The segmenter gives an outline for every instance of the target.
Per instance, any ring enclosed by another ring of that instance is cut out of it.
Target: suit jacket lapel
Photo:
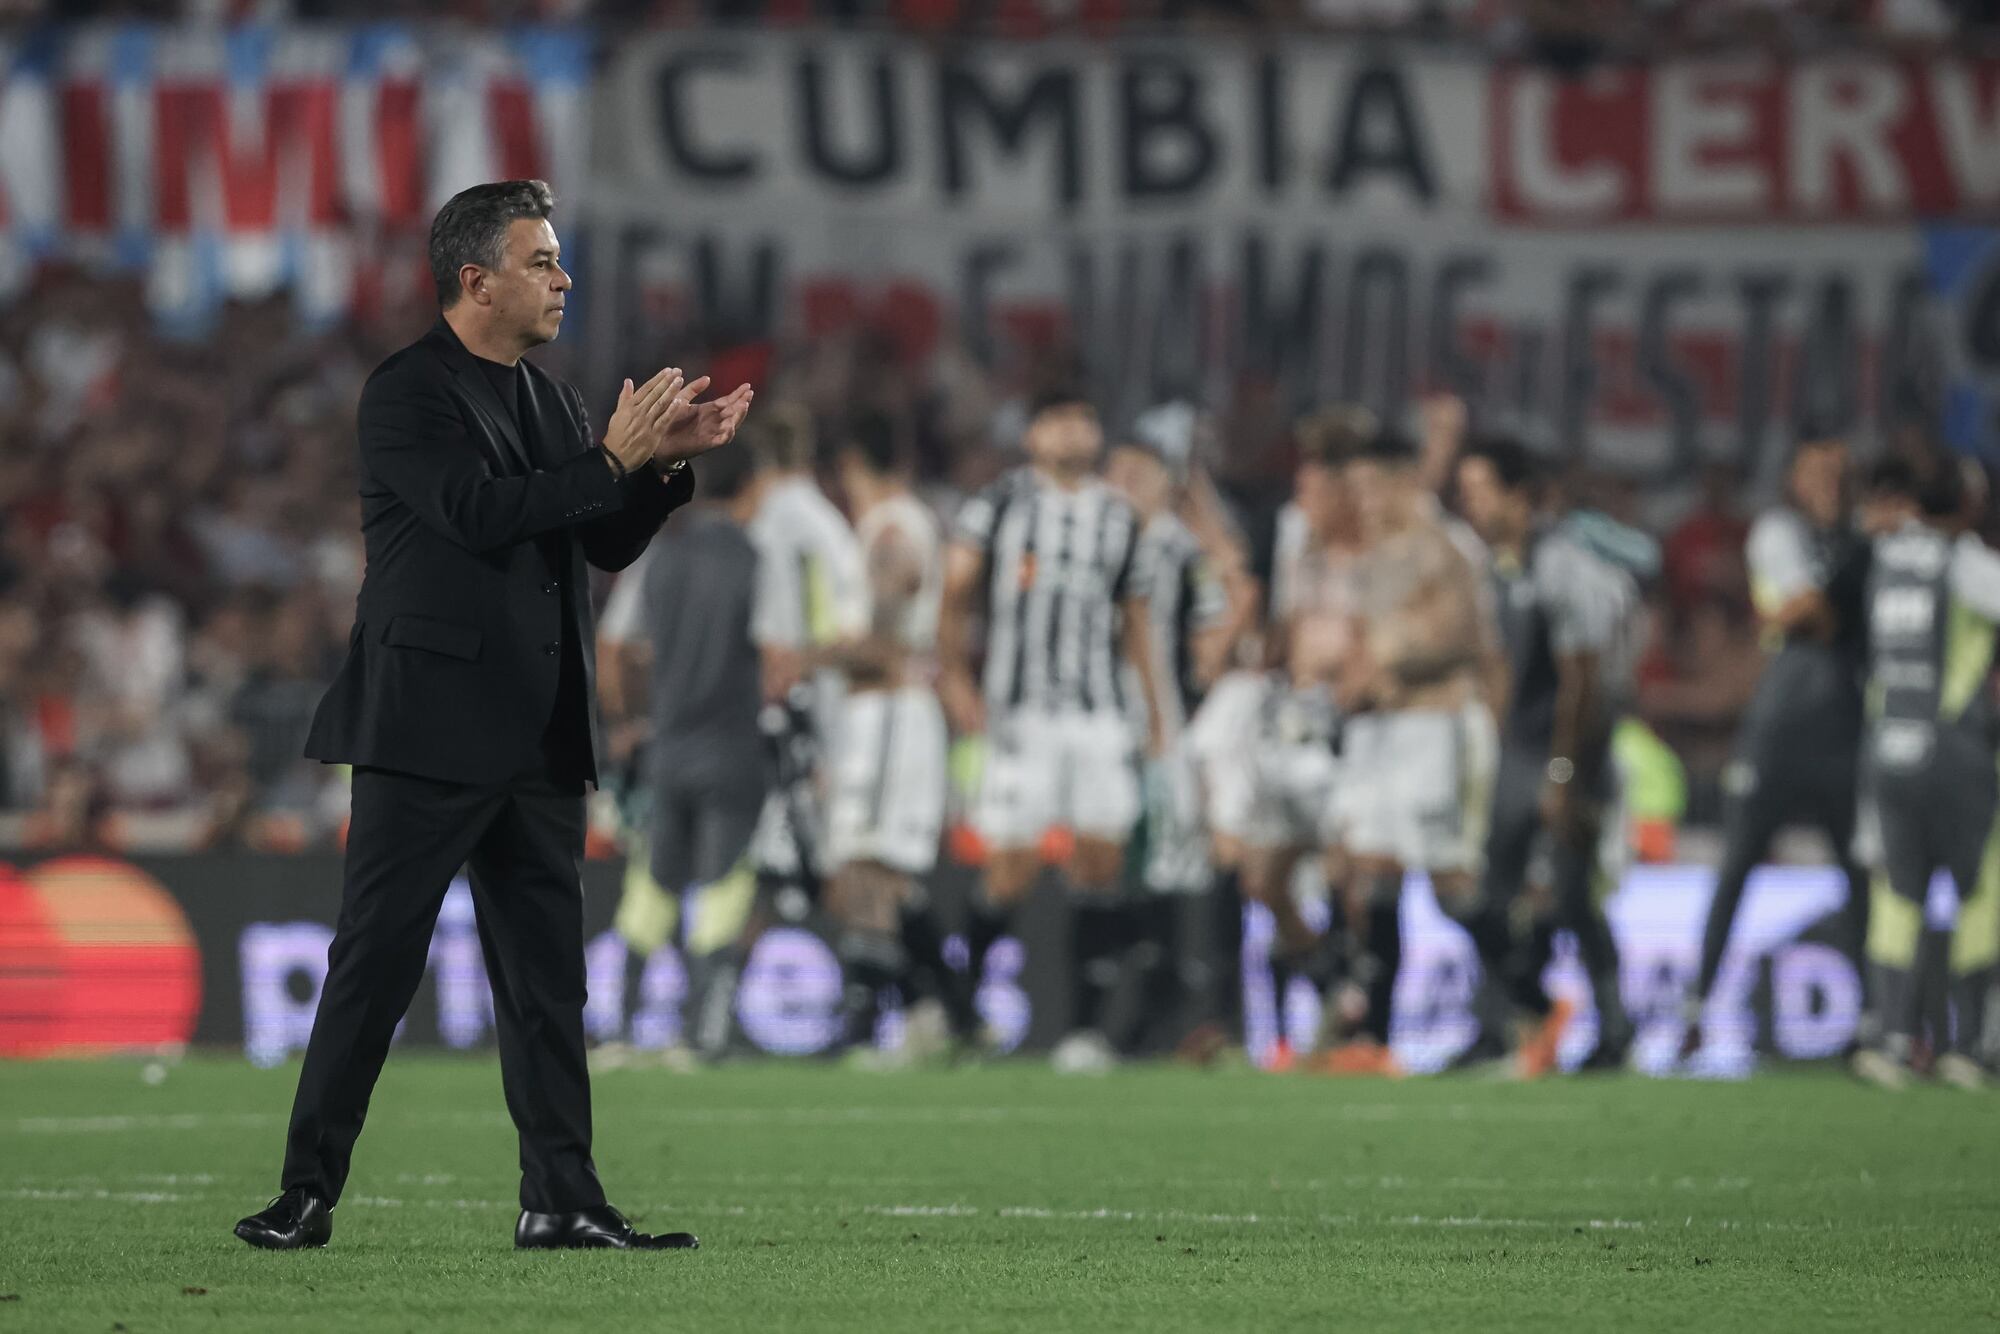
[[[475,365],[459,368],[456,374],[459,383],[466,388],[476,409],[486,418],[489,428],[501,441],[506,459],[519,472],[525,473],[533,470],[533,464],[509,413],[501,403],[485,373]]]
[[[490,434],[498,440],[502,447],[495,461],[502,473],[533,471],[533,463],[509,412],[499,399],[486,375],[476,363],[476,359],[457,338],[441,317],[433,327],[432,334],[438,341],[440,354],[450,367],[476,409],[485,420]]]

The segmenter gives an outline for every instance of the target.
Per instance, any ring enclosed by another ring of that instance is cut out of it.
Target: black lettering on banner
[[[1020,94],[1010,99],[987,86],[980,68],[963,60],[945,59],[938,67],[939,138],[946,191],[956,201],[971,189],[967,125],[975,119],[989,129],[1004,153],[1018,153],[1038,122],[1052,122],[1057,143],[1056,182],[1058,196],[1066,207],[1076,205],[1082,193],[1082,149],[1076,77],[1072,69],[1049,68],[1036,75]]]
[[[1194,68],[1180,58],[1158,52],[1131,56],[1120,72],[1122,186],[1128,200],[1188,195],[1199,189],[1215,165],[1218,151],[1213,130],[1200,118],[1201,84]]]
[[[1255,75],[1253,121],[1256,126],[1260,177],[1267,193],[1276,193],[1284,183],[1288,153],[1284,96],[1284,67],[1276,53],[1266,52],[1259,57]]]
[[[1486,382],[1485,368],[1465,352],[1457,337],[1463,320],[1462,301],[1466,290],[1491,283],[1494,275],[1494,264],[1491,254],[1461,252],[1446,254],[1439,263],[1432,290],[1429,327],[1429,368],[1432,379],[1476,408],[1484,397]]]
[[[960,299],[961,338],[978,362],[990,364],[995,352],[991,294],[997,274],[1018,262],[1018,246],[1004,240],[974,243],[964,252],[959,283]]]
[[[1399,252],[1378,245],[1359,252],[1352,267],[1346,297],[1342,344],[1342,398],[1372,408],[1385,420],[1399,417],[1407,399],[1410,307],[1408,262]]]
[[[1674,307],[1699,295],[1702,285],[1698,270],[1688,266],[1662,269],[1647,285],[1642,299],[1638,333],[1637,368],[1640,378],[1661,399],[1669,424],[1669,458],[1672,471],[1689,476],[1700,461],[1701,400],[1698,383],[1677,364],[1672,353],[1672,326]]]
[[[1327,188],[1338,195],[1352,189],[1367,175],[1384,174],[1403,179],[1416,200],[1430,204],[1437,192],[1427,147],[1401,66],[1389,60],[1368,57],[1352,76],[1341,112],[1334,153],[1326,175]]]
[[[1152,345],[1151,396],[1155,402],[1174,397],[1199,398],[1203,386],[1204,354],[1209,328],[1201,244],[1196,234],[1180,233],[1167,240],[1161,256],[1160,278],[1151,307]]]
[[[1573,459],[1584,459],[1588,446],[1589,419],[1598,384],[1593,347],[1596,311],[1602,297],[1615,291],[1623,281],[1618,271],[1607,266],[1586,266],[1571,270],[1566,286],[1563,332],[1562,375],[1559,392],[1558,445],[1565,455]]]
[[[1534,323],[1520,323],[1509,331],[1508,345],[1511,359],[1507,367],[1506,392],[1510,415],[1523,422],[1546,422],[1548,414],[1544,400],[1547,378],[1544,365],[1548,352],[1548,339],[1546,329]]]
[[[1740,274],[1735,282],[1741,307],[1737,413],[1738,433],[1736,463],[1749,478],[1759,475],[1764,434],[1772,403],[1774,322],[1777,304],[1785,297],[1792,282],[1786,273],[1774,271],[1753,271]]]
[[[900,114],[895,65],[885,49],[870,62],[868,73],[872,125],[862,146],[843,152],[836,146],[827,87],[830,78],[825,64],[816,54],[806,54],[797,65],[798,94],[797,105],[809,162],[816,172],[833,181],[852,186],[872,185],[897,176],[902,168],[902,118]]]
[[[1316,239],[1301,243],[1295,260],[1278,276],[1279,263],[1272,254],[1273,242],[1254,230],[1244,235],[1238,288],[1240,292],[1239,369],[1277,378],[1287,407],[1303,409],[1317,365],[1324,306],[1325,251]]]
[[[621,223],[601,219],[586,226],[585,234],[575,241],[588,271],[579,279],[583,290],[598,294],[587,307],[583,347],[574,364],[590,368],[591,382],[586,389],[586,401],[595,402],[614,386],[614,357],[598,355],[599,349],[630,347],[649,343],[659,335],[647,311],[647,283],[633,275],[654,273],[667,266],[654,263],[655,256],[671,250],[656,222]]]
[[[1794,437],[1809,429],[1817,433],[1846,431],[1858,414],[1858,349],[1854,326],[1854,293],[1851,279],[1834,272],[1824,276],[1813,290],[1790,383],[1792,398],[1790,417]]]
[[[1100,407],[1110,421],[1125,422],[1146,406],[1150,385],[1147,374],[1150,350],[1144,331],[1142,253],[1130,237],[1116,242],[1115,256],[1107,256],[1087,241],[1073,241],[1066,258],[1069,321]]]
[[[698,237],[693,244],[694,285],[698,296],[701,326],[711,339],[742,341],[767,339],[776,333],[779,294],[783,289],[781,255],[776,241],[764,240],[750,244],[745,259],[735,258],[741,243],[709,232]],[[731,271],[740,267],[748,272],[740,282]]]
[[[697,76],[729,74],[745,70],[750,62],[744,49],[733,47],[707,47],[677,52],[661,62],[655,84],[656,108],[662,137],[673,166],[677,173],[706,182],[739,181],[757,172],[758,157],[750,151],[709,148],[698,145],[685,100],[685,85]]]
[[[1942,413],[1944,358],[1935,297],[1925,271],[1913,267],[1900,274],[1892,291],[1879,361],[1878,414],[1886,426],[1906,422],[1935,423]],[[2000,372],[2000,363],[1981,369]]]

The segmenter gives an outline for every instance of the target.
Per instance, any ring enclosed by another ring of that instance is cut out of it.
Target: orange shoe
[[[1266,1068],[1269,1072],[1282,1074],[1293,1072],[1297,1063],[1296,1055],[1288,1039],[1278,1038],[1274,1045],[1271,1058]]]
[[[1557,1070],[1560,1042],[1574,1015],[1574,1003],[1566,999],[1557,999],[1552,1002],[1550,1011],[1520,1048],[1517,1058],[1517,1072],[1522,1079],[1539,1079]]]
[[[1316,1055],[1310,1063],[1310,1069],[1317,1073],[1336,1076],[1400,1077],[1405,1073],[1389,1048],[1370,1039],[1362,1039],[1333,1048]]]

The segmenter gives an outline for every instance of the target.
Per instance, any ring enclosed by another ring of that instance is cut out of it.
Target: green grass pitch
[[[1884,1095],[1829,1073],[1775,1073],[1744,1084],[1575,1079],[1527,1086],[1459,1079],[1363,1082],[1142,1068],[1099,1079],[1062,1079],[1029,1064],[899,1077],[776,1064],[685,1075],[625,1069],[596,1079],[598,1165],[614,1200],[644,1224],[701,1233],[698,1254],[513,1253],[514,1147],[493,1062],[396,1053],[382,1082],[328,1251],[255,1253],[230,1236],[231,1224],[271,1195],[295,1067],[266,1071],[218,1058],[189,1061],[153,1087],[130,1062],[0,1066],[0,1331],[729,1331],[1536,1329],[1990,1329],[2000,1326],[2000,1100],[1929,1088]]]

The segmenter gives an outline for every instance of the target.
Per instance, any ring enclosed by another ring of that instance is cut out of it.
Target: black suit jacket
[[[387,768],[455,783],[501,783],[533,769],[553,710],[565,639],[581,650],[592,769],[603,754],[595,704],[593,623],[585,564],[619,570],[638,556],[667,516],[694,491],[687,469],[668,478],[647,464],[620,481],[595,440],[577,390],[528,363],[526,413],[534,422],[526,442],[476,361],[441,319],[424,337],[378,366],[362,390],[358,418],[365,573],[345,662],[319,705],[304,751],[311,758]]]

